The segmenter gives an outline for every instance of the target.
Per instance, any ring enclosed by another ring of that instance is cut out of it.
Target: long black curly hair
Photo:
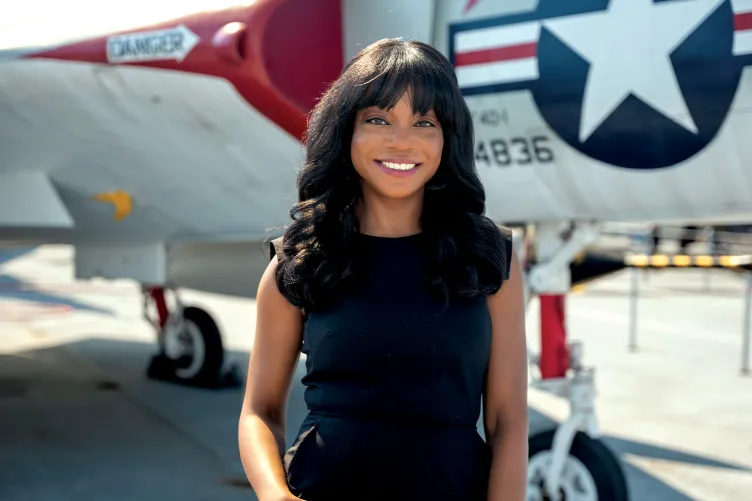
[[[452,298],[494,294],[501,286],[508,259],[501,230],[485,215],[485,192],[474,166],[474,130],[470,112],[459,90],[455,73],[449,61],[436,49],[422,42],[385,39],[376,42],[363,49],[350,61],[311,112],[306,138],[307,155],[305,164],[298,176],[298,202],[290,210],[292,222],[286,229],[275,277],[278,288],[291,304],[308,311],[330,304],[344,285],[357,278],[361,269],[356,244],[360,226],[354,211],[361,196],[361,180],[351,161],[350,146],[356,111],[372,106],[390,110],[406,92],[410,92],[414,112],[423,114],[433,109],[443,129],[444,143],[440,165],[436,173],[426,186],[421,219],[422,240],[426,253],[424,275],[427,288],[447,302]]]

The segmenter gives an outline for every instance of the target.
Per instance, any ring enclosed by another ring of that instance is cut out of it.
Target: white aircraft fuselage
[[[581,362],[581,350],[567,344],[562,297],[570,287],[570,263],[595,233],[592,221],[691,224],[736,224],[752,222],[752,81],[747,67],[752,64],[752,0],[182,0],[178,2],[132,0],[126,4],[72,0],[39,4],[15,2],[0,12],[0,243],[66,243],[75,246],[75,276],[130,279],[146,285],[145,301],[155,305],[158,352],[149,363],[148,376],[215,387],[226,383],[221,331],[209,313],[176,300],[168,309],[163,288],[184,287],[238,296],[253,296],[268,259],[263,241],[280,233],[297,198],[296,173],[306,157],[303,142],[307,114],[350,57],[367,44],[385,37],[402,37],[431,43],[449,57],[475,122],[475,163],[487,193],[487,214],[500,224],[541,223],[534,262],[526,274],[526,287],[541,297],[541,379],[532,384],[555,395],[570,395],[571,416],[554,433],[537,434],[530,439],[529,490],[537,500],[547,493],[574,492],[589,484],[590,498],[627,499],[627,482],[612,453],[595,441],[594,376]],[[566,242],[555,223],[577,221]]]
[[[77,275],[132,278],[147,283],[166,281],[219,292],[252,294],[263,263],[262,241],[289,220],[289,208],[296,199],[295,176],[306,155],[301,139],[309,109],[355,51],[380,37],[399,36],[431,42],[450,58],[476,122],[476,165],[487,191],[488,215],[500,223],[572,220],[740,223],[752,220],[752,143],[745,132],[751,128],[752,86],[746,66],[752,62],[752,2],[743,0],[671,0],[492,1],[436,0],[362,2],[354,0],[190,1],[167,7],[132,1],[124,14],[75,0],[46,13],[42,25],[32,4],[4,14],[0,48],[0,241],[73,244],[78,248]],[[237,277],[237,266],[246,266],[242,285],[225,279]],[[140,272],[133,263],[138,259],[147,263]],[[251,253],[255,265],[243,265]]]

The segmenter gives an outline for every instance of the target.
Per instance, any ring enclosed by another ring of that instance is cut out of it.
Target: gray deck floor
[[[151,329],[140,319],[140,298],[133,283],[72,283],[69,247],[48,246],[12,260],[0,260],[0,497],[4,501],[226,500],[254,499],[252,492],[242,484],[243,475],[237,452],[236,433],[242,390],[209,391],[184,388],[145,379],[143,370],[153,349]],[[711,272],[708,290],[704,271],[666,271],[642,279],[639,309],[639,352],[628,351],[629,271],[597,283],[568,300],[570,337],[585,341],[586,363],[597,367],[599,419],[607,444],[625,460],[633,501],[725,501],[747,499],[752,491],[752,377],[740,377],[743,286],[740,276]],[[245,370],[254,327],[254,301],[187,292],[183,298],[209,309],[221,324],[232,357]],[[530,397],[534,428],[545,427],[566,416],[566,403],[531,389]],[[289,435],[303,418],[302,390],[297,384],[291,397]],[[537,307],[532,304],[528,320],[530,347],[537,347]]]

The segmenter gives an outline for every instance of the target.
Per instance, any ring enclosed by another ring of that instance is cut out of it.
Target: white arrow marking
[[[181,63],[191,51],[200,41],[200,37],[185,26],[181,25],[174,28],[113,36],[107,39],[107,58],[109,63],[122,63],[167,60],[175,60]]]

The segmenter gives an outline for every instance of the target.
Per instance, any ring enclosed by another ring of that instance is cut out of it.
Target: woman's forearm
[[[525,501],[526,497],[528,450],[528,430],[527,421],[522,419],[515,423],[509,423],[499,428],[490,441],[493,453],[489,482],[488,501]]]
[[[257,496],[260,501],[272,501],[292,498],[287,485],[286,476],[281,458],[284,447],[284,430],[270,420],[266,420],[257,415],[251,414],[245,414],[239,421],[239,450],[242,463],[246,474]]]

